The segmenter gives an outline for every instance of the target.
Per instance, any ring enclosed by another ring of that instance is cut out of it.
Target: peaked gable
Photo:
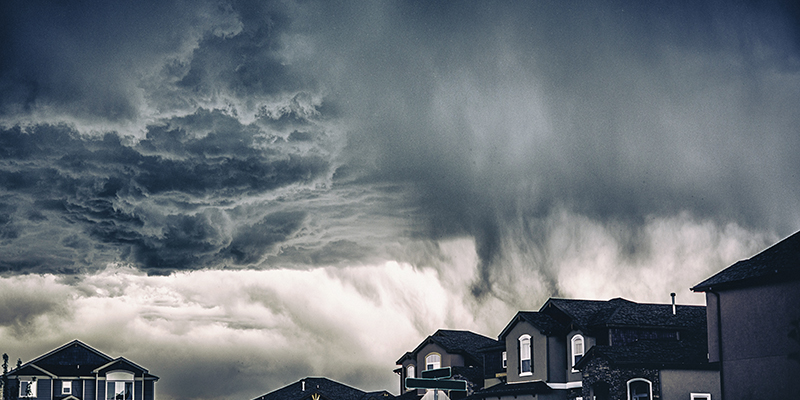
[[[29,366],[34,366],[47,371],[56,376],[73,376],[88,375],[96,368],[111,361],[112,358],[78,340],[74,340],[66,344],[34,359],[22,365],[22,370]]]
[[[533,326],[545,335],[549,335],[559,333],[565,330],[565,326],[560,323],[549,315],[540,312],[530,311],[519,311],[500,333],[499,338],[503,341],[508,333],[521,321],[527,322]]]
[[[368,393],[356,388],[322,377],[308,377],[258,397],[253,400],[362,400],[369,395]],[[381,398],[388,398],[389,396],[380,395]],[[371,394],[375,395],[375,391]]]
[[[425,346],[430,343],[434,343],[440,346],[447,352],[453,354],[461,354],[475,362],[482,365],[482,355],[481,350],[486,347],[501,344],[497,340],[478,334],[469,331],[459,330],[448,330],[440,329],[421,342],[413,351],[405,353],[396,363],[401,365],[404,359],[414,359],[419,351]]]
[[[745,287],[759,285],[763,283],[800,280],[800,231],[799,231],[748,259],[739,261],[691,288],[692,291],[699,292],[736,287]]]

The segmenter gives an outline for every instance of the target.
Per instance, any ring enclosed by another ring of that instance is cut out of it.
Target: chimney
[[[675,315],[676,313],[676,305],[675,301],[676,293],[672,292],[674,293],[670,293],[672,300],[672,314]]]

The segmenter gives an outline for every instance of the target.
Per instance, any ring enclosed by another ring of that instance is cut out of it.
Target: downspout
[[[717,343],[718,349],[719,369],[720,397],[724,400],[724,379],[723,366],[722,329],[721,325],[722,321],[721,316],[721,299],[719,293],[709,288],[708,292],[714,294],[716,298],[717,308],[716,306],[717,330]]]

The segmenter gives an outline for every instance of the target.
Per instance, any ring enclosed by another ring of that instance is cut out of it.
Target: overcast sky
[[[159,400],[210,399],[247,400],[307,376],[325,376],[365,390],[399,390],[394,361],[438,328],[468,329],[494,338],[518,310],[537,310],[548,297],[668,302],[673,291],[681,304],[704,304],[704,297],[687,289],[737,260],[749,257],[800,228],[800,12],[793,1],[527,1],[523,2],[137,1],[2,1],[0,20],[0,351],[26,361],[76,338],[112,356],[125,356],[159,376]]]

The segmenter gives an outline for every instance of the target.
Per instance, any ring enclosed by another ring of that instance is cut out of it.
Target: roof
[[[748,259],[739,261],[691,288],[692,291],[701,292],[739,287],[757,286],[765,283],[800,280],[800,231],[799,231]]]
[[[460,330],[448,330],[440,329],[425,339],[411,352],[405,353],[395,364],[401,364],[406,358],[412,358],[427,344],[434,343],[440,346],[449,353],[454,354],[461,354],[469,358],[474,362],[482,365],[482,360],[481,349],[490,346],[501,344],[499,341],[485,336],[468,331]]]
[[[92,375],[100,368],[121,363],[125,365],[128,369],[132,369],[149,378],[159,379],[156,376],[149,374],[147,370],[121,357],[115,359],[87,345],[79,340],[74,340],[21,365],[20,369],[14,369],[8,372],[9,375],[35,375],[42,374],[67,377]]]
[[[530,381],[529,382],[515,383],[511,384],[507,383],[502,383],[477,391],[463,400],[493,397],[525,395],[549,393],[553,391],[544,381]]]
[[[253,400],[303,400],[312,399],[312,395],[319,395],[320,400],[368,400],[387,399],[394,400],[394,396],[387,391],[365,392],[361,390],[329,379],[324,377],[308,377],[281,388],[258,397]]]
[[[711,369],[716,368],[716,364],[709,363],[707,357],[707,347],[705,341],[699,340],[641,340],[628,345],[618,346],[597,345],[592,347],[579,361],[574,367],[578,369],[584,369],[592,359],[601,358],[616,366],[648,367],[683,369]]]
[[[538,329],[544,334],[548,335],[566,330],[566,327],[547,314],[533,311],[519,311],[515,317],[511,320],[499,335],[500,339],[505,338],[509,331],[520,321],[526,321]]]
[[[551,298],[542,307],[539,312],[520,311],[499,335],[502,339],[518,321],[526,321],[541,331],[544,335],[558,334],[571,330],[581,330],[587,332],[600,327],[659,328],[680,329],[690,329],[700,327],[704,328],[706,323],[705,306],[676,305],[676,313],[672,314],[672,304],[662,304],[638,303],[621,298],[612,299],[607,301]]]

